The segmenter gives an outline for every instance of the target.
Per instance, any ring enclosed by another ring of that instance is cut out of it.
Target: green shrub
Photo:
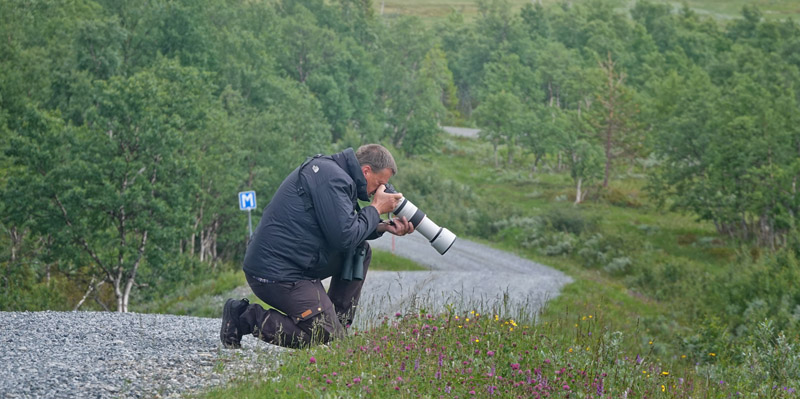
[[[622,244],[619,238],[610,238],[599,233],[590,236],[581,243],[580,248],[577,253],[586,267],[607,267],[614,259],[626,257],[621,249]],[[610,267],[615,268],[622,265],[621,264]]]
[[[771,254],[765,255],[755,262],[745,260],[731,268],[730,272],[717,278],[716,285],[719,291],[720,303],[728,304],[730,323],[730,327],[740,336],[746,336],[754,325],[768,318],[775,321],[775,328],[786,331],[797,330],[797,321],[792,316],[800,302],[800,287],[797,283],[800,279],[800,264],[792,250],[784,249]]]
[[[495,239],[500,240],[522,243],[523,246],[530,247],[530,241],[540,238],[544,233],[546,226],[540,217],[512,217],[510,218],[501,220],[492,223],[492,229],[496,232],[494,235]]]
[[[603,267],[603,270],[610,274],[615,275],[622,275],[627,274],[633,262],[629,257],[618,257],[613,259]]]
[[[742,352],[743,357],[750,377],[745,380],[752,382],[760,382],[760,384],[751,383],[751,391],[761,397],[771,396],[768,388],[772,386],[784,387],[800,381],[800,345],[796,336],[792,339],[788,338],[785,334],[776,332],[772,321],[767,320],[759,323],[753,331],[753,338]]]
[[[601,191],[600,196],[601,199],[610,204],[615,206],[629,208],[641,208],[642,203],[637,194],[633,192],[626,192],[618,188],[610,187]]]
[[[402,171],[392,180],[398,191],[402,193],[420,209],[439,225],[447,228],[458,234],[469,234],[479,236],[489,236],[492,232],[491,225],[493,221],[498,220],[508,213],[507,206],[498,201],[488,203],[479,201],[472,188],[467,185],[456,182],[450,179],[442,178],[439,174],[431,173],[430,168],[421,162],[406,162],[398,166]]]
[[[577,236],[594,229],[595,227],[595,221],[586,217],[579,208],[572,207],[565,209],[557,209],[547,213],[544,217],[553,230],[570,233]]]
[[[30,311],[53,310],[66,310],[66,298],[60,286],[61,276],[54,276],[49,282],[43,281],[37,274],[32,265],[17,261],[17,262],[5,262],[0,265],[0,289],[0,311]]]
[[[566,255],[572,253],[577,240],[573,235],[565,232],[556,232],[556,233],[547,235],[547,240],[539,246],[542,246],[545,254],[549,256]]]

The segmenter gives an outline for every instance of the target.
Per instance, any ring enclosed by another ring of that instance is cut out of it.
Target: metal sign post
[[[246,210],[248,213],[249,238],[252,238],[253,234],[252,226],[251,211],[256,208],[256,195],[255,191],[247,191],[243,192],[239,192],[238,196],[239,200],[239,204],[240,210]]]

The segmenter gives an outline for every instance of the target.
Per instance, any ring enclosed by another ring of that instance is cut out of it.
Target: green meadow
[[[210,397],[506,397],[796,397],[798,369],[798,335],[778,334],[775,320],[755,318],[737,325],[726,313],[724,300],[744,281],[728,281],[752,251],[718,237],[712,225],[655,206],[643,188],[646,181],[635,173],[622,177],[606,192],[591,193],[593,200],[576,206],[569,199],[572,184],[561,172],[541,170],[532,174],[524,157],[512,166],[493,167],[491,146],[474,140],[447,138],[441,153],[402,160],[395,185],[405,188],[422,178],[418,173],[428,173],[434,186],[469,188],[467,200],[438,205],[426,196],[422,206],[437,210],[455,204],[467,215],[470,207],[481,207],[486,213],[487,237],[465,236],[562,270],[575,279],[542,313],[523,320],[502,313],[502,304],[483,304],[481,308],[451,308],[443,314],[431,314],[422,307],[406,314],[388,314],[378,326],[364,331],[351,331],[347,340],[287,353],[273,375],[244,375],[240,381],[212,391]],[[549,219],[540,232],[530,232],[513,220]],[[587,248],[630,261],[598,263]],[[772,284],[778,293],[794,283],[777,281]],[[746,262],[748,268],[765,268],[770,263]],[[738,328],[749,332],[740,339],[729,335]],[[759,289],[757,281],[749,281],[747,291]],[[447,218],[444,212],[429,211],[428,215]],[[601,235],[604,247],[591,244]],[[531,237],[539,235],[542,243],[535,244]]]
[[[743,5],[755,5],[759,7],[766,19],[778,20],[787,18],[796,19],[800,14],[800,5],[796,0],[690,0],[688,1],[657,1],[653,3],[666,3],[680,9],[685,4],[700,14],[712,16],[722,21],[740,17]],[[453,12],[461,13],[468,19],[473,19],[480,11],[478,2],[467,0],[434,1],[422,0],[373,0],[373,8],[379,15],[383,9],[383,15],[388,16],[398,15],[419,17],[423,19],[433,21],[444,18]],[[512,9],[517,11],[527,4],[538,2],[543,5],[561,4],[562,0],[508,0],[507,2]],[[621,8],[632,7],[635,1],[629,1],[617,0],[617,5]],[[591,0],[574,0],[568,2],[573,4],[589,2]]]

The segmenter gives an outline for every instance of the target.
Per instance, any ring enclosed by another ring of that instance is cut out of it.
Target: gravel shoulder
[[[222,349],[219,343],[220,319],[151,314],[96,312],[0,312],[0,398],[176,398],[276,366],[273,359],[286,350],[257,340],[251,336],[243,337],[243,350]],[[548,300],[557,296],[563,286],[573,280],[559,271],[483,245],[459,239],[444,256],[438,254],[419,233],[393,239],[390,235],[371,242],[374,247],[389,251],[430,267],[430,271],[400,272],[372,271],[367,274],[355,326],[364,329],[384,315],[422,308],[430,312],[442,312],[451,304],[457,308],[494,309],[508,315],[537,313]],[[221,309],[224,298],[219,298]]]

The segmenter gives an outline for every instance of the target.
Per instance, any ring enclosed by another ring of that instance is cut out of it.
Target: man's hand
[[[395,235],[400,236],[413,233],[415,229],[413,225],[408,221],[406,217],[402,217],[400,218],[395,218],[389,221],[385,221],[379,224],[377,229],[378,233],[389,232]]]
[[[380,185],[376,191],[374,195],[372,200],[371,205],[377,209],[379,214],[390,213],[399,205],[400,201],[403,197],[401,193],[391,194],[385,192],[385,185]]]

